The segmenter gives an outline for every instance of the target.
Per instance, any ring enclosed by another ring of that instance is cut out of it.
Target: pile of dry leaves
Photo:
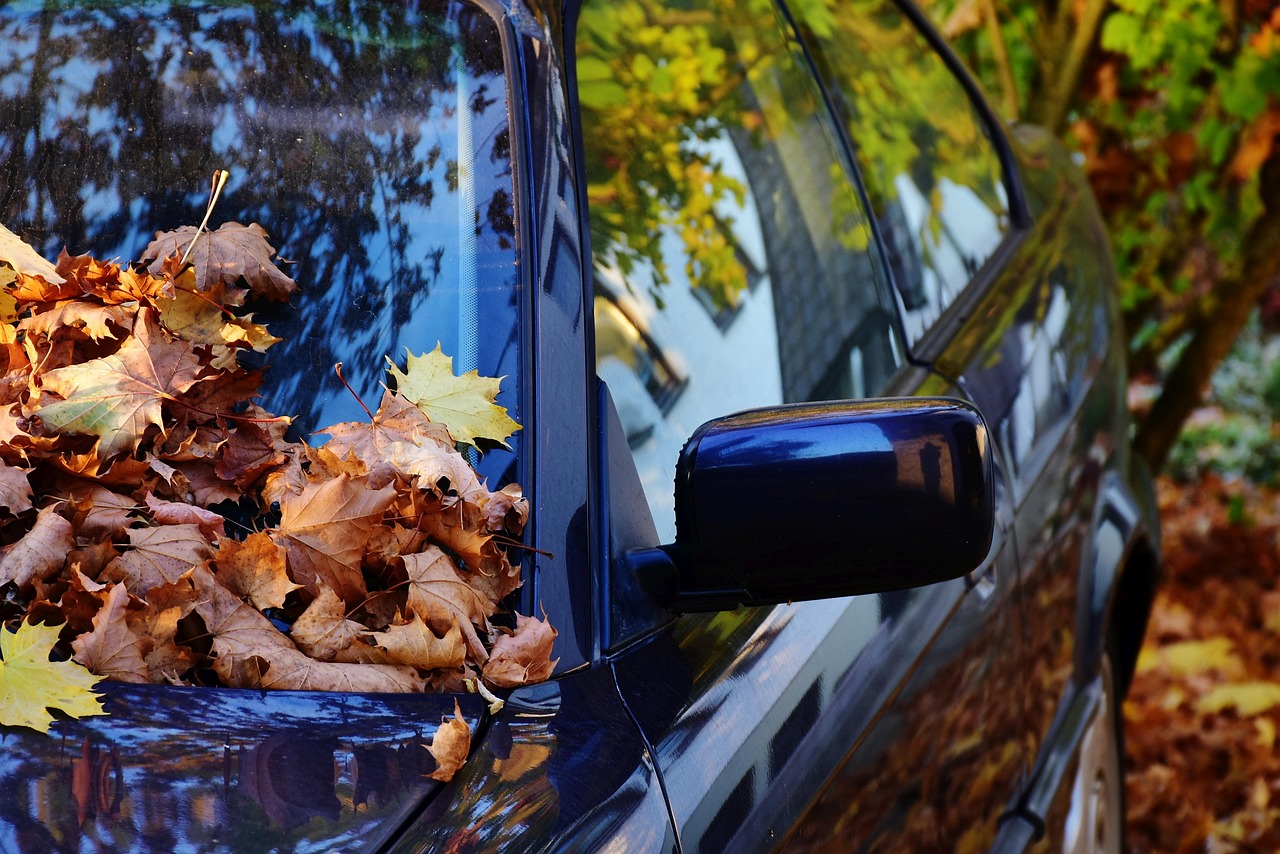
[[[1188,485],[1160,482],[1165,578],[1157,599],[1125,711],[1129,845],[1135,853],[1280,851],[1280,577],[1280,494],[1241,482],[1228,483],[1211,476]]]
[[[484,439],[502,444],[518,426],[495,401],[498,379],[453,375],[451,360],[439,351],[411,358],[368,422],[333,425],[319,448],[284,438],[290,420],[253,404],[262,374],[240,367],[237,352],[266,349],[278,341],[244,309],[254,300],[288,300],[298,286],[278,268],[262,227],[230,223],[211,233],[186,228],[156,236],[136,268],[63,253],[55,267],[3,228],[0,233],[0,614],[5,624],[61,624],[59,647],[95,673],[118,681],[369,692],[461,689],[466,680],[510,687],[548,678],[555,632],[546,621],[518,615],[512,629],[497,629],[489,622],[504,598],[520,585],[519,567],[507,556],[526,523],[527,505],[516,485],[491,493],[455,446]],[[215,511],[235,505],[237,525]]]

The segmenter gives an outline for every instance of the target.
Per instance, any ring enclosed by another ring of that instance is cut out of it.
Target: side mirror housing
[[[709,422],[696,430],[681,453],[676,476],[676,544],[628,552],[627,561],[653,596],[679,611],[711,610],[881,592],[950,580],[975,570],[988,555],[994,526],[993,468],[985,423],[975,408],[960,400],[903,398],[795,405],[748,411]]]

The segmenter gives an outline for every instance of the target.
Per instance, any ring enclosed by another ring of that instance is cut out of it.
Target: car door
[[[625,551],[671,541],[674,534],[671,482],[680,445],[702,421],[740,409],[789,401],[915,393],[931,376],[908,362],[891,282],[843,134],[783,11],[769,3],[677,3],[643,0],[609,4],[588,0],[578,9],[575,54],[594,278],[596,370],[601,380],[598,535],[607,564],[601,586],[603,639],[623,697],[651,745],[681,844],[688,851],[855,848],[862,850],[941,849],[989,843],[1026,767],[1021,734],[1022,652],[1011,539],[1001,528],[986,563],[968,579],[884,594],[685,616],[666,614],[626,571]],[[1010,520],[1007,492],[1000,490],[1003,520]]]
[[[1044,131],[1020,126],[1009,141],[955,59],[909,3],[853,0],[825,18],[813,4],[795,4],[805,41],[830,87],[865,179],[873,213],[888,250],[901,258],[892,267],[912,359],[935,370],[930,392],[960,394],[975,403],[988,419],[1008,479],[1026,619],[1026,742],[1033,767],[1024,810],[1048,826],[1044,850],[1063,850],[1071,796],[1061,782],[1069,776],[1087,686],[1097,675],[1113,602],[1133,596],[1133,622],[1124,624],[1122,659],[1132,663],[1139,640],[1151,576],[1145,563],[1120,584],[1122,557],[1143,527],[1127,449],[1122,343],[1116,318],[1114,274],[1102,226],[1087,187],[1059,145]],[[865,86],[869,72],[884,83],[880,88]]]

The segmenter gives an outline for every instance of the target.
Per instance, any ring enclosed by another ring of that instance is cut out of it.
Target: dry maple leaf
[[[41,256],[29,245],[18,236],[0,224],[0,262],[8,265],[18,274],[28,276],[39,277],[52,284],[60,284],[65,280],[58,274],[54,265]]]
[[[287,578],[285,552],[266,532],[254,532],[242,541],[222,538],[214,558],[217,579],[233,593],[248,600],[258,609],[283,607],[285,596],[301,587]]]
[[[64,398],[40,406],[34,414],[51,430],[99,436],[98,453],[103,460],[135,448],[148,424],[163,428],[161,401],[172,400],[194,384],[202,366],[190,343],[176,339],[170,340],[158,326],[153,310],[141,310],[134,326],[134,333],[114,355],[47,372],[40,378],[43,388]]]
[[[229,221],[213,232],[201,232],[190,252],[189,261],[194,266],[196,286],[202,291],[212,289],[218,284],[233,285],[241,278],[257,296],[285,302],[297,288],[297,283],[278,269],[272,261],[276,254],[275,249],[268,243],[266,230],[255,222],[247,226]],[[183,255],[196,233],[195,227],[185,226],[174,231],[158,233],[142,254],[142,259],[154,259],[148,270],[154,275],[159,275],[167,258]]]
[[[22,588],[37,579],[44,580],[51,577],[61,570],[74,544],[73,527],[50,506],[40,511],[33,527],[21,540],[9,547],[0,560],[0,584],[13,582]]]
[[[95,540],[118,537],[134,520],[131,514],[140,507],[131,499],[96,484],[68,479],[66,496],[76,512],[74,520],[77,536]]]
[[[136,634],[125,619],[129,596],[124,584],[109,585],[102,608],[92,620],[93,630],[72,640],[75,659],[93,673],[116,681],[146,683],[150,681],[146,657],[152,645],[151,641]]]
[[[224,307],[234,302],[236,296],[227,294],[225,285],[219,282],[206,290],[197,289],[194,271],[188,269],[177,278],[171,298],[156,300],[163,324],[177,336],[197,344],[233,346],[247,346],[258,352],[263,352],[281,339],[271,336],[265,327],[252,321],[251,314],[240,318]]]
[[[395,489],[391,485],[379,490],[370,490],[361,480],[342,477],[319,483],[309,483],[299,495],[285,494],[280,500],[281,521],[273,536],[286,551],[289,570],[294,580],[316,596],[324,586],[331,587],[351,608],[357,606],[364,598],[367,592],[361,568],[364,551],[373,526],[395,499]]]
[[[344,422],[314,432],[332,437],[324,446],[339,457],[353,455],[365,463],[370,469],[399,453],[402,445],[414,448],[429,444],[438,449],[452,452],[454,442],[444,425],[433,423],[424,412],[400,394],[385,390],[378,409],[370,422]]]
[[[106,714],[99,699],[91,690],[99,679],[78,663],[71,661],[51,661],[49,657],[62,627],[25,623],[14,632],[0,626],[0,726],[23,726],[47,733],[53,720],[47,709],[52,708],[75,718]]]
[[[428,749],[438,767],[427,776],[448,783],[464,764],[470,751],[471,731],[461,713],[459,704],[455,698],[455,712],[452,718],[445,717],[436,732]]]
[[[127,331],[131,325],[133,313],[120,306],[110,305],[97,305],[76,299],[57,302],[49,308],[19,321],[18,328],[28,333],[51,337],[68,328],[81,330],[97,343],[105,339],[116,339],[119,331]]]
[[[414,615],[413,619],[406,623],[390,626],[384,631],[370,634],[368,638],[378,649],[384,651],[387,661],[409,665],[421,670],[454,669],[462,666],[466,656],[466,648],[461,631],[456,624],[442,637],[436,635],[420,617]]]
[[[31,501],[33,494],[27,475],[31,470],[7,465],[0,463],[0,506],[8,510],[10,514],[16,515],[32,508]]]
[[[485,439],[509,447],[505,440],[521,427],[496,400],[502,378],[481,377],[475,369],[458,378],[453,374],[452,357],[444,355],[439,342],[433,351],[417,357],[407,350],[406,371],[402,372],[388,357],[389,369],[397,384],[397,392],[418,407],[434,422],[444,424],[456,442],[475,445],[477,439]]]
[[[360,641],[366,630],[363,625],[347,618],[347,610],[345,604],[332,589],[325,586],[291,627],[290,637],[300,650],[318,660],[351,663],[384,663],[368,645]]]
[[[479,624],[487,633],[489,616],[495,612],[496,606],[482,595],[458,572],[450,558],[434,545],[418,554],[406,555],[402,558],[409,579],[408,606],[411,612],[421,617],[435,630],[445,632],[456,626],[461,630],[473,660],[483,663],[488,655],[474,627]]]
[[[555,639],[559,633],[546,621],[545,611],[543,621],[531,616],[516,615],[516,627],[514,631],[502,630],[491,651],[489,660],[484,665],[482,676],[491,686],[504,688],[517,687],[548,680],[559,658],[553,661],[550,657]]]
[[[124,581],[135,595],[144,596],[153,588],[178,581],[185,573],[213,557],[213,547],[197,524],[178,524],[129,529],[127,533],[132,547],[113,561],[104,570],[102,576],[105,580]]]

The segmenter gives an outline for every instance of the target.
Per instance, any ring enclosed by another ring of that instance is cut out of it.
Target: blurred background
[[[1046,126],[1063,140],[1087,175],[1109,225],[1127,327],[1135,448],[1158,474],[1166,573],[1126,711],[1129,847],[1135,851],[1280,851],[1280,756],[1275,745],[1280,716],[1280,473],[1280,139],[1280,4],[1266,0],[920,0],[1006,120]]]

